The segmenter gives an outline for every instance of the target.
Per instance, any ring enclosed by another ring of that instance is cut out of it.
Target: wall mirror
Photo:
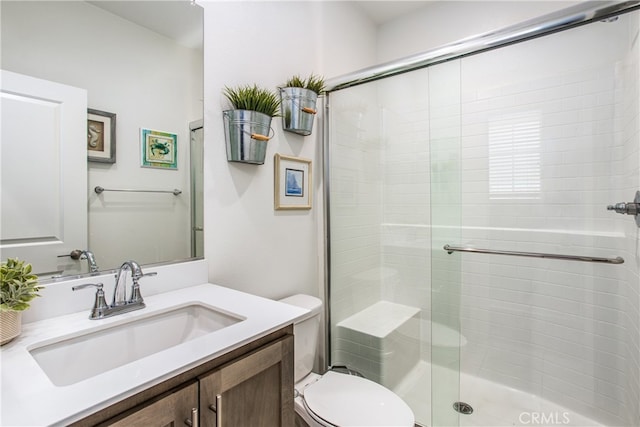
[[[73,251],[91,251],[100,271],[115,269],[130,258],[144,265],[183,261],[202,256],[202,169],[203,17],[202,8],[187,0],[162,1],[69,1],[1,2],[2,123],[2,190],[0,242],[3,259],[16,256],[31,262],[42,280],[90,274],[88,260],[71,257]],[[67,96],[67,91],[74,100],[69,108],[57,96]],[[62,122],[71,116],[71,110],[79,117],[70,125]],[[76,145],[66,143],[72,134]]]

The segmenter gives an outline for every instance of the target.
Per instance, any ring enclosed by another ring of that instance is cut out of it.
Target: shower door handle
[[[637,191],[633,202],[628,202],[616,203],[615,205],[611,205],[607,206],[607,210],[615,211],[620,214],[623,214],[635,216],[636,223],[640,228],[640,191]]]

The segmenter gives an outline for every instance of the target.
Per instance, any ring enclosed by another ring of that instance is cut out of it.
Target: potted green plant
[[[21,316],[22,312],[30,307],[29,302],[39,295],[38,292],[42,289],[38,284],[38,276],[32,273],[32,265],[16,259],[9,258],[6,262],[2,263],[0,267],[0,321],[1,325],[0,332],[0,345],[7,343],[16,337],[21,333]]]
[[[297,75],[292,77],[285,82],[285,87],[280,88],[281,106],[283,113],[283,130],[306,136],[311,134],[313,126],[314,118],[317,112],[316,109],[317,98],[325,92],[325,82],[323,77],[312,74],[308,78],[303,78]]]
[[[225,87],[223,92],[233,108],[223,111],[227,153],[227,161],[257,164],[263,164],[266,153],[267,142],[270,138],[272,118],[279,114],[280,101],[274,92],[257,86],[244,85],[235,87]]]

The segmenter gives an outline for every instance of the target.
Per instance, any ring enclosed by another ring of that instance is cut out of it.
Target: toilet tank
[[[294,374],[296,383],[312,372],[318,346],[320,331],[320,324],[322,305],[322,301],[315,297],[308,295],[298,294],[279,300],[281,302],[309,310],[309,313],[298,318],[294,322]]]

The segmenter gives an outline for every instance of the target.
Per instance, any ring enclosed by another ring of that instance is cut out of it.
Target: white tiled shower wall
[[[332,167],[344,160],[338,174],[341,191],[336,190],[336,177],[332,176],[332,219],[332,247],[337,235],[339,252],[333,252],[332,305],[337,321],[380,299],[421,307],[425,321],[430,318],[431,286],[444,287],[461,306],[452,304],[435,307],[438,312],[460,314],[462,338],[461,369],[466,372],[536,394],[608,425],[636,426],[639,422],[640,348],[639,233],[632,218],[606,211],[607,204],[631,200],[640,183],[637,16],[628,14],[612,24],[600,23],[400,76],[344,91],[358,125],[345,134],[343,101],[333,100],[332,108],[340,109],[341,148],[332,147]],[[430,167],[449,167],[429,158],[435,140],[448,123],[459,124],[460,137],[449,135],[451,145],[461,144],[461,236],[460,243],[489,248],[625,258],[625,265],[611,265],[480,255],[455,254],[433,269],[435,282],[431,283],[431,188],[440,189],[432,180]],[[438,67],[459,67],[462,93],[453,97],[448,108],[429,106],[430,93],[453,89],[436,85],[429,89],[427,73],[438,73]],[[461,259],[462,287],[446,288],[447,273]],[[422,322],[423,360],[429,360],[429,323]],[[505,160],[518,163],[513,173],[495,173]],[[368,363],[367,348],[363,348],[362,363]],[[354,279],[368,272],[369,282]],[[507,149],[510,143],[520,144],[514,152]],[[340,234],[335,226],[344,226],[348,234]]]
[[[401,79],[386,79],[377,83],[378,95],[380,100],[383,155],[381,161],[383,181],[382,188],[382,245],[381,264],[395,274],[383,279],[381,299],[422,309],[422,323],[419,337],[422,347],[422,360],[430,360],[430,326],[428,322],[431,302],[430,285],[430,200],[429,113],[429,82],[426,69],[407,75]]]
[[[624,132],[623,115],[638,115],[622,102],[632,80],[625,78],[630,45],[629,15],[616,22],[596,24],[465,59],[462,63],[462,240],[464,244],[495,249],[613,257],[623,255],[633,263],[633,255],[625,253],[625,225],[630,218],[621,218],[606,210],[606,205],[629,198],[624,170],[625,145],[639,145]],[[479,255],[463,255],[461,300],[462,334],[468,341],[461,351],[461,368],[466,372],[533,393],[609,425],[629,425],[632,408],[625,372],[628,366],[625,286],[629,283],[622,279],[626,266]],[[495,171],[506,157],[514,169],[498,175]],[[522,171],[527,172],[525,185]]]
[[[628,402],[627,411],[629,425],[640,425],[640,355],[640,228],[626,217],[618,216],[617,221],[622,223],[621,228],[625,235],[623,254],[626,260],[625,269],[620,270],[620,276],[626,288],[623,294],[625,298],[624,322],[626,329],[625,341],[627,345],[625,355],[627,361],[624,372],[626,380],[624,388]],[[623,183],[622,200],[629,201],[634,193],[640,190],[640,105],[640,43],[638,39],[640,35],[640,17],[634,15],[629,21],[629,35],[630,51],[624,65],[623,77],[626,88],[622,96],[623,116],[622,126],[624,142],[623,155]]]
[[[334,111],[335,119],[331,131],[331,139],[337,142],[330,147],[331,165],[331,193],[330,226],[332,231],[331,246],[331,281],[336,285],[331,287],[331,330],[338,322],[380,300],[380,261],[381,185],[380,148],[377,107],[374,90],[367,86],[360,86],[358,91],[344,93],[340,108]]]
[[[332,139],[338,143],[331,146],[331,277],[331,320],[332,326],[378,301],[386,300],[421,309],[423,319],[427,319],[430,305],[429,271],[430,235],[428,224],[430,212],[429,205],[428,108],[426,73],[411,73],[411,84],[392,79],[369,85],[360,86],[337,94],[338,103],[333,111]],[[362,371],[371,372],[379,371],[379,348],[367,346],[343,336],[334,336],[332,361],[336,364],[354,360]],[[429,359],[429,324],[420,328],[423,335],[411,337],[422,342],[421,358]],[[378,98],[384,98],[386,103],[379,103]]]

